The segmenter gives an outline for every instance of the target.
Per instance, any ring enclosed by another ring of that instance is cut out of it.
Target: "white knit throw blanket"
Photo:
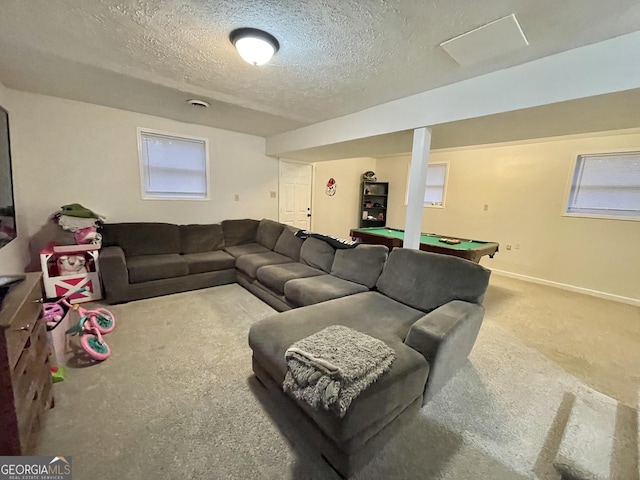
[[[340,417],[344,417],[353,400],[365,389],[389,369],[396,357],[395,351],[379,340],[347,327],[341,326],[331,326],[296,342],[286,351],[285,356],[288,369],[283,384],[283,390],[298,399],[304,401],[317,410],[322,409],[333,412]]]

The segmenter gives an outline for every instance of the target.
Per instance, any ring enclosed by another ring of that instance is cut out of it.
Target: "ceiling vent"
[[[203,100],[195,99],[189,99],[188,101],[187,99],[187,103],[193,106],[204,108],[206,108],[210,106],[211,105],[207,102]]]
[[[529,44],[514,14],[511,14],[439,44],[461,66],[474,65],[524,48]]]

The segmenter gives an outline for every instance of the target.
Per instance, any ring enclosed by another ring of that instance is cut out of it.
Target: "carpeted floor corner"
[[[36,454],[73,456],[74,479],[335,479],[340,478],[318,454],[309,448],[291,422],[252,375],[247,333],[250,325],[275,311],[236,284],[124,304],[112,307],[118,321],[117,329],[106,337],[113,351],[112,357],[100,364],[85,364],[82,354],[75,358],[65,381],[53,387],[57,406],[50,411]],[[557,479],[550,465],[558,441],[554,427],[569,392],[576,393],[586,386],[539,352],[520,341],[505,328],[486,320],[469,362],[446,388],[354,479],[456,479],[479,478],[513,480],[529,478]]]

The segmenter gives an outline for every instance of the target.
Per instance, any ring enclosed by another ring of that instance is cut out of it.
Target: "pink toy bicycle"
[[[78,304],[70,304],[68,298],[72,295],[83,292],[88,289],[85,287],[77,291],[64,296],[55,298],[50,301],[43,301],[43,317],[47,324],[47,330],[50,331],[57,327],[70,309],[76,311],[80,316],[78,323],[67,330],[65,334],[80,334],[80,343],[82,347],[91,358],[100,361],[106,360],[112,352],[102,336],[112,331],[115,327],[115,319],[113,314],[105,308],[99,308],[92,310],[85,309]]]

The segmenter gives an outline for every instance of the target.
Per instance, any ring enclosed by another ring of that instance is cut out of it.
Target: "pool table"
[[[458,238],[449,236],[427,233],[421,233],[421,239],[420,250],[456,256],[478,263],[483,255],[488,255],[491,259],[499,249],[499,244],[495,242],[490,242],[465,239],[459,238],[461,243],[452,245],[440,241],[441,238]],[[383,227],[353,228],[350,232],[351,237],[367,244],[379,244],[387,246],[390,249],[403,246],[404,230]]]

